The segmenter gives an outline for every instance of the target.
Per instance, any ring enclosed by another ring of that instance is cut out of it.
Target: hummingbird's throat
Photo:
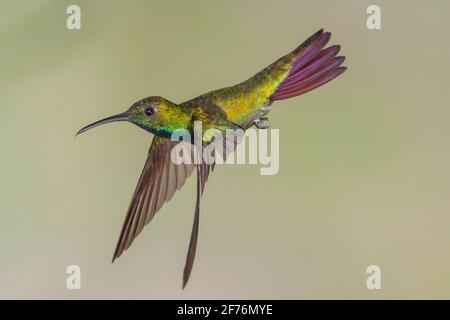
[[[176,129],[172,129],[168,127],[158,126],[149,126],[146,124],[139,123],[135,123],[136,125],[145,130],[148,132],[160,137],[167,138],[171,138],[171,137],[173,133]]]

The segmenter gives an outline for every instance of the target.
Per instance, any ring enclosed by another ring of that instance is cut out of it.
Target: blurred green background
[[[0,144],[1,148],[0,221],[0,298],[293,298],[450,298],[450,224],[449,67],[450,43],[448,39],[450,3],[445,1],[239,1],[235,0],[153,1],[6,1],[0,3]],[[146,157],[151,135],[129,124],[108,125],[74,139],[75,132],[88,123],[123,110],[142,97],[158,94],[178,103],[205,92],[242,81],[291,50],[322,26],[333,33],[331,43],[340,43],[349,69],[342,77],[311,93],[275,104],[270,116],[272,128],[280,128],[280,172],[274,176],[260,176],[258,167],[249,165],[217,167],[205,190],[197,259],[187,290],[181,291],[181,277],[191,226],[195,197],[194,178],[168,203],[123,256],[114,265],[110,262],[126,209]],[[366,29],[366,7],[372,3],[382,6],[382,31]],[[72,3],[81,6],[82,30],[72,32],[66,28],[66,7]],[[82,290],[66,290],[66,266],[77,263],[82,269]],[[366,267],[374,263],[382,269],[381,290],[369,291],[366,287]]]

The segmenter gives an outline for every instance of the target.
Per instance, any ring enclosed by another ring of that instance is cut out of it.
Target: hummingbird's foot
[[[267,117],[260,117],[254,120],[254,122],[255,126],[259,129],[267,129],[271,126],[270,125],[269,121]]]

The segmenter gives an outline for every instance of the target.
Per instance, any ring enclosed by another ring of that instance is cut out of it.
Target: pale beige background
[[[73,1],[7,1],[0,3],[0,142],[1,150],[0,219],[0,298],[370,298],[450,298],[449,62],[449,1],[200,1],[75,1],[82,9],[82,31],[70,31],[65,28],[66,8]],[[349,70],[337,80],[305,96],[275,104],[271,115],[272,128],[280,128],[281,162],[278,176],[260,176],[257,166],[231,166],[218,168],[208,183],[204,199],[197,259],[188,289],[181,291],[181,277],[193,215],[195,182],[191,180],[158,215],[128,251],[113,266],[110,261],[128,203],[144,162],[151,135],[129,124],[109,125],[74,139],[74,133],[85,124],[128,108],[132,102],[149,95],[162,95],[178,103],[209,90],[238,83],[285,54],[322,26],[333,33],[332,42],[341,44]],[[370,31],[365,27],[366,7],[374,2],[382,5],[382,30]],[[65,268],[72,263],[82,267],[82,291],[67,291]],[[367,291],[365,268],[372,263],[382,267],[382,291]]]

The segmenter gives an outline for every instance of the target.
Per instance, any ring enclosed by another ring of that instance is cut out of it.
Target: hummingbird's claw
[[[254,120],[254,125],[259,129],[267,129],[271,126],[270,125],[269,121],[267,117],[260,117]]]

